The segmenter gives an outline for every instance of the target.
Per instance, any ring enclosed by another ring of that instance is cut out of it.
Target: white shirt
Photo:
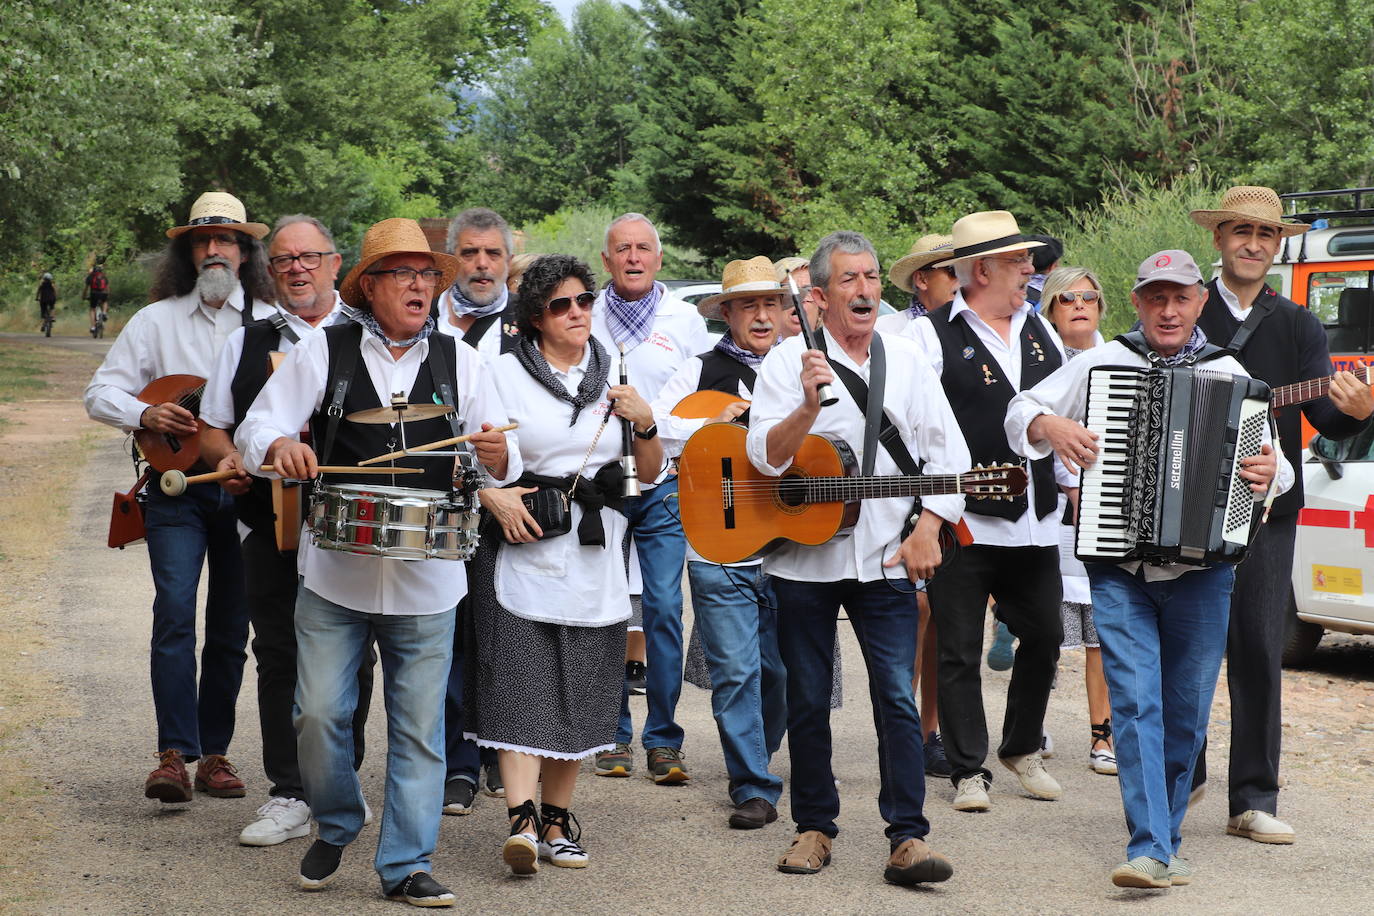
[[[917,346],[898,336],[882,335],[886,361],[884,408],[916,461],[925,460],[924,472],[933,475],[961,473],[970,469],[971,461],[965,440],[936,376]],[[901,530],[912,512],[912,498],[865,499],[857,523],[850,534],[813,547],[786,543],[764,558],[765,572],[795,581],[826,582],[854,579],[865,582],[904,577],[901,568],[883,569],[881,563],[898,549]],[[761,473],[779,477],[791,464],[790,460],[776,467],[767,463],[767,434],[804,402],[800,376],[804,341],[797,335],[776,346],[762,362],[755,387],[747,445],[749,460]],[[831,387],[839,403],[822,408],[810,433],[835,435],[847,441],[862,466],[865,420],[845,386],[837,379]],[[963,495],[924,496],[923,506],[951,523],[959,521],[964,505]],[[820,328],[817,335],[824,335],[830,358],[868,381],[869,361],[860,366]],[[896,475],[902,473],[886,449],[879,444],[874,467],[874,475]]]
[[[894,335],[901,334],[914,319],[907,307],[892,314],[881,315],[875,320],[875,331]]]
[[[535,543],[515,544],[501,543],[496,568],[496,592],[501,605],[515,615],[535,621],[574,626],[602,626],[627,620],[632,614],[622,546],[628,524],[622,512],[605,506],[600,511],[606,546],[580,545],[577,529],[584,509],[573,501],[571,532]],[[582,410],[571,428],[572,405],[553,396],[523,368],[513,352],[498,358],[492,366],[501,379],[502,396],[511,421],[519,423],[527,473],[564,478],[580,471],[588,479],[605,465],[620,460],[622,449],[620,422],[614,415],[602,426],[610,406],[604,391],[596,403]],[[580,363],[565,373],[552,369],[570,394],[575,394],[586,372],[591,353],[588,346]],[[613,383],[618,373],[617,358],[612,356],[608,381]],[[600,430],[595,449],[588,458],[588,449]]]
[[[437,328],[446,335],[461,341],[467,332],[452,323],[453,311],[451,288],[447,288],[440,294],[438,303]],[[501,355],[501,343],[503,335],[503,321],[499,318],[491,323],[477,342],[475,349],[489,361],[493,361]],[[513,304],[515,294],[510,294],[507,304]]]
[[[1226,286],[1222,278],[1219,274],[1216,278],[1216,287],[1231,314],[1239,321],[1244,322],[1249,314],[1250,304],[1242,304],[1237,295]],[[1212,341],[1215,345],[1224,346],[1222,341]]]
[[[231,387],[241,359],[245,334],[243,328],[239,328],[230,335],[220,352],[202,395],[200,417],[210,426],[220,429],[233,428],[235,418]],[[346,320],[342,311],[342,302],[336,291],[334,308],[315,326],[288,311],[278,308],[279,313],[284,316],[289,327],[302,339],[333,324]],[[295,344],[283,334],[278,345],[281,353],[287,353]]]
[[[708,419],[688,419],[674,416],[671,411],[682,399],[698,390],[703,364],[701,355],[691,358],[666,382],[651,405],[666,457],[679,457],[688,438],[708,422]],[[742,401],[752,401],[752,393],[741,379],[736,393]],[[687,561],[708,562],[692,546],[689,540],[687,546]],[[722,565],[745,567],[758,565],[762,559]]]
[[[1011,520],[969,512],[963,517],[976,544],[990,546],[1057,546],[1059,542],[1059,517],[1052,512],[1042,519],[1037,519],[1035,485],[1029,476],[1026,492],[1027,510],[1019,519]],[[949,315],[950,322],[964,319],[996,362],[1002,375],[1016,390],[1022,389],[1021,332],[1033,309],[1025,302],[1011,316],[1010,343],[986,323],[966,304],[961,291],[956,294]],[[901,336],[913,339],[920,345],[938,377],[943,373],[943,348],[932,323],[936,319],[928,315],[909,322]],[[1063,486],[1076,486],[1077,480],[1055,458],[1053,462],[1057,483]],[[1061,358],[1067,361],[1061,342],[1048,322],[1041,321]],[[996,422],[996,418],[989,417],[988,422]]]
[[[1032,443],[1027,439],[1028,426],[1040,415],[1050,414],[1084,422],[1088,373],[1094,366],[1113,365],[1149,367],[1148,359],[1115,340],[1082,353],[1031,389],[1020,393],[1009,403],[1003,429],[1013,450],[1030,459],[1042,458],[1052,453],[1048,441]],[[1294,472],[1280,450],[1274,449],[1278,462],[1273,495],[1278,496],[1293,485]],[[1179,564],[1167,566],[1146,565],[1145,576],[1148,582],[1175,578],[1195,568]],[[1226,356],[1202,364],[1208,370],[1249,377],[1248,373],[1234,357]],[[1138,561],[1119,564],[1132,574],[1142,565]],[[1267,424],[1263,436],[1265,442],[1272,444]]]
[[[135,397],[149,382],[167,375],[184,374],[207,378],[211,375],[218,354],[231,334],[243,326],[243,288],[237,285],[225,303],[217,309],[204,306],[196,292],[160,300],[140,309],[126,324],[87,387],[84,398],[88,414],[92,419],[127,430],[139,429],[142,413],[149,406]],[[276,308],[255,299],[251,318],[257,319],[269,317]]]
[[[298,569],[306,587],[333,603],[366,613],[421,615],[439,613],[454,607],[468,590],[462,562],[438,559],[408,561],[319,549],[306,534],[298,551]],[[328,342],[325,334],[303,337],[269,378],[234,437],[249,472],[261,467],[272,443],[279,437],[294,437],[312,416],[322,409],[328,375]],[[498,426],[508,424],[505,408],[482,358],[473,349],[457,346],[455,371],[460,409],[468,430],[477,430],[483,422]],[[362,360],[381,404],[389,403],[392,392],[410,391],[429,353],[428,339],[410,347],[397,360],[373,334],[364,329],[361,342]],[[506,432],[510,463],[503,484],[519,477],[522,467],[515,433]],[[360,372],[352,384],[366,382]],[[434,459],[451,463],[451,457]],[[265,471],[260,476],[277,476]]]
[[[713,347],[714,340],[707,330],[704,320],[693,306],[665,292],[658,305],[647,336],[644,340],[627,342],[625,360],[629,384],[648,402],[654,401],[662,388],[678,369],[691,357],[705,353]],[[610,354],[618,355],[618,346],[611,334],[606,320],[605,289],[598,293],[593,308],[592,332]],[[662,483],[670,474],[666,468],[653,483]],[[647,487],[651,482],[642,476],[641,482]],[[613,376],[612,383],[619,381]]]

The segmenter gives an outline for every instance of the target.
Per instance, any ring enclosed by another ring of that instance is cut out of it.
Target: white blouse
[[[605,506],[601,511],[606,546],[580,545],[577,530],[584,511],[575,501],[571,506],[572,530],[567,534],[532,543],[518,544],[501,543],[496,566],[495,590],[502,606],[517,616],[534,621],[573,626],[603,626],[625,621],[632,615],[622,545],[628,523],[623,513]],[[520,423],[519,445],[526,473],[562,478],[577,473],[610,407],[606,395],[580,412],[576,424],[569,427],[573,406],[553,396],[521,366],[514,353],[505,354],[491,362],[510,421]],[[588,479],[606,464],[620,459],[622,450],[621,420],[612,414],[581,474]],[[579,363],[566,373],[552,370],[569,392],[575,394],[590,362],[590,346]],[[618,379],[618,355],[609,352],[609,383]]]

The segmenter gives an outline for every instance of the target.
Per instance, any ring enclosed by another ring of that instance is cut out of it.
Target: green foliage
[[[1194,257],[1206,278],[1215,255],[1210,234],[1189,219],[1190,210],[1214,208],[1225,185],[1208,173],[1199,171],[1166,186],[1146,178],[1135,178],[1127,186],[1109,191],[1098,204],[1068,214],[1063,224],[1051,226],[1049,231],[1063,240],[1065,252],[1061,265],[1091,268],[1103,285],[1107,311],[1100,331],[1107,340],[1129,329],[1137,320],[1129,297],[1139,264],[1152,253],[1166,249],[1184,249]]]
[[[610,280],[602,265],[601,256],[607,226],[620,212],[603,204],[577,208],[564,208],[522,228],[525,239],[524,251],[534,254],[571,254],[583,260],[593,271],[602,286]],[[697,253],[663,238],[664,252],[663,267],[659,276],[665,279],[673,278],[690,279],[709,277],[719,272],[711,269]]]

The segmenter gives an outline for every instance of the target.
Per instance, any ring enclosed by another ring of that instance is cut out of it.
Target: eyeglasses
[[[293,263],[298,262],[301,268],[308,271],[312,271],[318,268],[322,262],[323,257],[337,253],[335,252],[306,251],[296,255],[280,255],[269,258],[269,264],[274,273],[288,273],[292,268]]]
[[[1018,266],[1022,266],[1031,263],[1034,258],[1028,253],[1015,257],[989,257],[985,260],[992,260],[1012,264]]]
[[[812,284],[798,286],[797,301],[804,301],[814,288]],[[794,312],[794,306],[792,296],[784,296],[782,308],[784,312]]]
[[[369,275],[377,275],[390,274],[398,286],[408,286],[418,279],[423,285],[432,286],[438,283],[443,275],[443,271],[436,268],[416,269],[408,267],[400,267],[391,269],[367,271]]]
[[[1072,305],[1076,299],[1080,299],[1085,303],[1092,303],[1098,301],[1101,295],[1098,291],[1065,291],[1058,294],[1059,302],[1065,305]]]
[[[942,272],[948,277],[952,279],[956,278],[956,274],[955,269],[951,266],[944,266],[940,267],[927,267],[919,269],[924,272],[933,272],[937,271]]]
[[[545,308],[551,315],[560,316],[567,313],[575,302],[583,311],[590,310],[596,298],[596,293],[587,291],[572,297],[561,297],[551,300],[546,304]]]
[[[236,246],[239,240],[235,232],[198,233],[193,235],[190,243],[192,247],[208,247],[212,241],[223,247]]]

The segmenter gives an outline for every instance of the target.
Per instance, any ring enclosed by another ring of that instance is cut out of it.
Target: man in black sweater
[[[1292,489],[1275,501],[1244,562],[1238,567],[1231,603],[1227,653],[1228,684],[1232,709],[1232,741],[1230,753],[1228,833],[1265,843],[1292,844],[1294,829],[1276,818],[1281,729],[1281,657],[1285,638],[1297,517],[1304,500],[1301,474]],[[1192,210],[1191,219],[1213,232],[1213,243],[1222,257],[1221,275],[1207,284],[1208,296],[1198,324],[1210,342],[1236,350],[1245,370],[1273,387],[1329,376],[1333,372],[1325,332],[1317,316],[1267,287],[1264,281],[1283,237],[1307,231],[1306,224],[1284,222],[1279,196],[1267,187],[1232,187],[1223,195],[1218,210]],[[1334,376],[1329,397],[1307,402],[1300,409],[1324,436],[1340,439],[1357,433],[1374,410],[1370,389],[1347,371]],[[1298,469],[1303,445],[1299,409],[1291,407],[1276,412],[1281,447],[1289,462]],[[1206,780],[1205,761],[1201,758],[1195,770],[1195,792]]]

